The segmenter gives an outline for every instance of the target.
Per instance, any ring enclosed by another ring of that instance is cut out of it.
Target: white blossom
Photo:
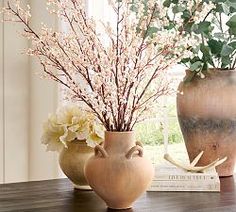
[[[149,0],[145,8],[142,1],[125,0],[119,1],[113,0],[109,0],[109,4],[116,15],[117,19],[116,26],[112,26],[109,20],[103,21],[97,21],[92,18],[87,16],[84,5],[82,0],[48,0],[47,4],[47,8],[50,13],[55,14],[70,28],[67,32],[57,31],[46,26],[42,25],[40,33],[36,33],[29,23],[30,14],[28,6],[25,10],[21,7],[20,0],[16,0],[14,4],[9,4],[4,10],[5,14],[23,23],[25,27],[25,31],[22,35],[30,40],[32,45],[27,52],[28,55],[37,57],[42,65],[44,72],[44,77],[54,80],[63,85],[67,90],[68,95],[67,98],[72,101],[81,101],[85,103],[92,113],[94,113],[107,130],[114,131],[128,131],[133,129],[134,124],[145,118],[145,113],[151,109],[160,96],[165,95],[169,93],[168,81],[165,78],[165,73],[168,68],[178,62],[183,58],[191,54],[188,46],[194,46],[195,41],[194,38],[186,36],[181,30],[167,30],[166,28],[170,23],[167,17],[168,9],[162,5],[162,1]],[[180,17],[176,17],[176,29],[181,29],[183,23]],[[192,17],[194,20],[203,17],[201,11],[198,11],[196,16]],[[194,0],[188,1],[188,7],[195,7]],[[209,5],[204,4],[202,8],[205,14]],[[129,9],[133,2],[135,2],[135,11]],[[70,127],[70,132],[74,132],[74,127]],[[81,135],[86,134],[86,132],[81,132]],[[89,140],[95,136],[91,135]]]

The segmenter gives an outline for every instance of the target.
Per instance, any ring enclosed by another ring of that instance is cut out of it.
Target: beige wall
[[[27,47],[27,41],[21,40],[20,42],[15,38],[16,36],[15,30],[20,30],[19,26],[12,25],[1,23],[0,39],[1,53],[1,82],[0,86],[1,96],[1,115],[0,124],[1,128],[0,133],[0,152],[1,182],[23,181],[28,178],[28,167],[27,163],[28,159],[28,135],[27,131],[29,122],[28,121],[29,117],[28,110],[29,94],[28,90],[29,80],[28,58],[16,52],[20,49]],[[0,6],[3,6],[4,1],[2,1]]]
[[[3,142],[4,138],[4,134],[3,121],[4,123],[3,114],[3,102],[4,104],[3,97],[3,77],[4,79],[3,72],[3,65],[4,67],[3,60],[3,37],[2,39],[3,31],[3,23],[1,23],[0,26],[0,183],[3,182],[4,178],[4,147]],[[3,3],[3,1],[0,2],[0,7],[2,7]],[[2,19],[2,15],[0,15],[0,19]]]
[[[17,180],[22,181],[28,178],[28,174],[27,173],[28,167],[27,163],[28,159],[28,133],[27,133],[29,126],[29,110],[28,106],[29,98],[29,79],[28,58],[21,54],[19,54],[20,50],[28,46],[28,44],[26,40],[16,38],[16,30],[21,30],[22,28],[16,25],[10,24],[4,24],[3,39],[3,46],[4,44],[3,52],[4,66],[3,70],[4,74],[4,124],[5,170],[5,177],[6,181],[11,182],[15,180],[15,176],[17,176]]]
[[[41,80],[35,73],[42,69],[35,60],[30,59],[26,56],[21,54],[21,51],[28,46],[27,41],[17,35],[16,31],[22,28],[15,24],[5,23],[0,23],[0,182],[16,182],[32,180],[38,180],[56,178],[60,175],[57,163],[57,154],[45,151],[45,147],[41,145],[40,140],[42,126],[42,122],[46,119],[49,112],[53,112],[57,106],[57,86],[52,82]],[[44,11],[45,5],[45,1],[33,0],[29,0],[34,18],[33,26],[37,28],[41,21],[48,22],[54,26],[57,25],[56,21]],[[0,4],[4,2],[2,0]]]
[[[30,154],[29,169],[29,180],[36,180],[54,178],[58,176],[57,155],[51,152],[45,152],[45,147],[40,143],[39,139],[41,135],[42,124],[48,116],[48,113],[55,111],[57,106],[57,85],[53,82],[44,80],[40,80],[38,76],[35,75],[35,72],[39,72],[42,68],[37,62],[36,60],[32,59],[30,62],[31,75],[30,82],[30,98],[31,96],[30,103],[30,122],[31,126],[30,133],[30,149],[29,156]],[[32,14],[34,14],[32,21],[32,26],[36,29],[40,28],[41,22],[46,23],[52,27],[57,28],[57,23],[56,18],[49,15],[45,8],[45,1],[33,0],[35,1],[31,1]]]

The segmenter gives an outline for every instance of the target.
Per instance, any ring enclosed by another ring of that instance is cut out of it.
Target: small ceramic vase
[[[61,168],[64,173],[70,180],[74,185],[75,189],[87,190],[91,190],[91,188],[88,184],[84,174],[84,167],[85,163],[93,154],[93,148],[92,148],[88,146],[87,145],[85,141],[81,141],[75,140],[68,144],[68,148],[63,148],[63,149],[60,154],[59,159],[59,163]]]
[[[116,209],[126,209],[131,208],[135,200],[142,194],[143,194],[150,184],[154,174],[154,169],[151,162],[143,156],[143,148],[135,142],[135,137],[134,132],[105,132],[105,137],[104,146],[98,145],[95,148],[95,155],[88,160],[85,166],[85,175],[89,184],[92,188],[106,203],[109,208]]]

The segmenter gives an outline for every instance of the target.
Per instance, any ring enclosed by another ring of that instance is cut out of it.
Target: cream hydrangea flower
[[[82,117],[84,115],[84,111],[81,110],[78,106],[74,105],[66,105],[68,106],[64,106],[58,109],[56,113],[57,119],[57,120],[59,124],[72,125],[76,118],[78,117]]]
[[[67,147],[65,140],[65,128],[63,125],[59,125],[57,122],[57,117],[54,115],[49,115],[47,122],[44,123],[43,128],[44,133],[43,134],[41,138],[42,143],[46,145],[47,145],[47,151],[60,151],[63,147]]]
[[[89,136],[87,137],[86,142],[88,146],[94,147],[98,144],[102,142],[104,138],[104,129],[101,125],[93,124],[95,125],[91,125]]]
[[[98,143],[102,142],[103,138],[104,130],[102,126],[98,123],[96,119],[92,114],[85,111],[75,105],[68,105],[70,106],[65,106],[57,110],[56,115],[50,115],[47,121],[44,125],[44,132],[42,138],[42,143],[47,145],[47,151],[60,151],[63,147],[67,147],[67,142],[72,142],[76,139],[78,140],[82,140],[86,141],[87,145],[91,147],[95,147]]]
[[[68,105],[70,106],[65,106],[57,110],[56,116],[57,114],[58,123],[62,125],[67,126],[68,131],[72,134],[73,134],[73,137],[69,141],[73,140],[76,138],[79,140],[84,140],[88,137],[89,131],[89,126],[91,118],[91,114],[81,110],[78,106],[74,105]]]

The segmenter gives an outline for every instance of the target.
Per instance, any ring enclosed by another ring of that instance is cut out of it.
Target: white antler
[[[196,157],[189,165],[182,164],[174,160],[169,154],[165,154],[164,156],[164,160],[165,159],[169,162],[177,167],[189,172],[202,172],[206,171],[206,170],[217,166],[221,164],[227,160],[227,157],[225,157],[222,159],[221,160],[218,158],[214,161],[205,166],[195,166],[202,156],[204,152],[202,150]]]

